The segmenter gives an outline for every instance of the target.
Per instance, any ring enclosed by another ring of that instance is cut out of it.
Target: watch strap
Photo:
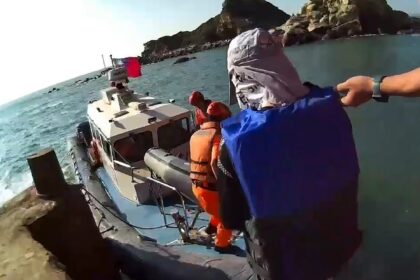
[[[387,76],[375,76],[373,79],[373,93],[372,97],[375,101],[379,102],[386,103],[389,101],[389,96],[387,95],[382,94],[381,90],[380,89],[382,82]]]

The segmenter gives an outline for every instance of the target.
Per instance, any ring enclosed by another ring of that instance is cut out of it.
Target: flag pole
[[[112,67],[115,68],[115,67],[112,54],[110,54],[111,64],[112,62]]]
[[[105,65],[104,55],[103,54],[101,55],[102,57],[104,69],[106,69],[106,63]]]

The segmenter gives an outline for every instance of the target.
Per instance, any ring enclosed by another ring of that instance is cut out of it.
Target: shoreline
[[[151,59],[147,57],[146,62],[142,61],[142,65],[146,65],[158,63],[171,58],[188,57],[193,54],[224,47],[228,46],[231,40],[224,40],[211,43],[207,43],[193,48],[189,47],[179,50],[175,50],[171,52],[166,53],[161,56],[155,56]],[[294,47],[312,44],[317,43],[325,43],[338,41],[345,40],[353,40],[361,38],[369,38],[391,36],[420,36],[420,30],[408,33],[402,32],[395,34],[364,34],[349,36],[334,38],[330,38],[326,39],[322,38],[318,40],[309,41],[290,45],[285,45],[284,48]]]
[[[230,38],[226,40],[221,40],[213,42],[207,42],[203,44],[199,45],[191,45],[183,48],[177,49],[157,55],[153,55],[149,57],[141,57],[142,65],[146,65],[156,63],[163,61],[167,59],[181,57],[186,56],[186,57],[192,54],[200,52],[218,48],[228,46],[231,40]]]

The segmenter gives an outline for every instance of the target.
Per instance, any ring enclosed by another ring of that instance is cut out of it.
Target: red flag
[[[138,77],[139,77],[142,75],[141,70],[141,65],[138,58],[135,57],[134,57],[127,58],[128,62],[126,63],[124,63],[128,73],[128,76],[133,78]]]
[[[133,78],[142,76],[141,69],[141,64],[138,57],[127,57],[125,58],[119,59],[115,59],[115,64],[118,66],[123,66],[126,68],[128,75],[128,77],[132,77]]]

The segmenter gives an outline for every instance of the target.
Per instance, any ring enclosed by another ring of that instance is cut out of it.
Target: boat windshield
[[[189,141],[191,135],[188,117],[174,121],[170,121],[169,123],[158,128],[158,141],[159,147],[166,150],[170,150],[175,148]]]
[[[125,161],[129,163],[133,163],[137,162],[142,161],[147,150],[153,147],[153,139],[152,132],[148,131],[140,133],[131,135],[125,138],[118,140],[114,143],[114,148],[116,152],[115,155],[115,159],[118,161]]]

